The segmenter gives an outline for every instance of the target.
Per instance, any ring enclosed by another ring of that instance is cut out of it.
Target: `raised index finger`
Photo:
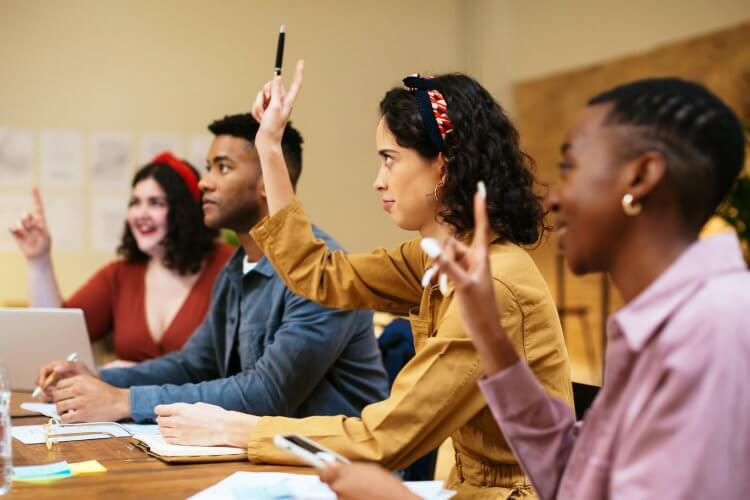
[[[285,107],[290,111],[292,107],[301,88],[303,80],[304,60],[300,60],[296,62],[294,77],[292,82],[286,94],[285,99]]]
[[[42,200],[41,195],[38,188],[34,187],[32,190],[32,196],[34,211],[40,215],[44,220],[44,209]]]
[[[488,248],[490,237],[490,226],[487,212],[486,193],[486,188],[483,182],[480,181],[474,197],[474,205],[475,227],[474,244],[482,248]]]

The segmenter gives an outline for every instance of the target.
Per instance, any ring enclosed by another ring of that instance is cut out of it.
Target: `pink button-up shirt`
[[[694,243],[672,266],[635,299],[609,319],[604,386],[582,422],[576,423],[571,408],[547,395],[528,368],[522,361],[480,382],[480,386],[501,429],[542,499],[562,498],[599,499],[607,498],[640,499],[731,499],[750,498],[750,278],[735,234],[722,234]]]

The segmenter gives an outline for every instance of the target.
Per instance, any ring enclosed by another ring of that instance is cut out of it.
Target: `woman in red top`
[[[30,305],[38,307],[74,307],[83,309],[90,337],[94,341],[113,331],[115,351],[121,365],[134,363],[180,349],[202,321],[208,309],[214,280],[233,250],[230,246],[215,243],[219,232],[204,226],[198,186],[199,174],[192,166],[167,152],[160,155],[138,171],[133,180],[125,227],[118,251],[120,258],[104,266],[67,300],[63,300],[57,284],[50,254],[51,241],[39,192],[34,190],[34,212],[23,216],[17,225],[10,229],[29,265],[30,277]]]

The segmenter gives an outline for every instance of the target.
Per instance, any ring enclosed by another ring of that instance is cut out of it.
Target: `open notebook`
[[[158,435],[136,435],[129,438],[133,444],[147,453],[168,463],[195,462],[236,461],[247,460],[247,450],[242,448],[211,446],[192,446],[176,445],[167,443],[159,433]]]
[[[241,461],[246,459],[246,449],[229,447],[213,447],[174,445],[167,443],[159,432],[157,425],[122,424],[110,423],[83,424],[63,425],[55,428],[55,442],[101,439],[116,437],[128,437],[134,445],[150,455],[169,463],[192,462],[234,461]],[[47,436],[44,425],[27,425],[25,426],[13,426],[12,431],[13,437],[25,444],[41,444],[46,442]],[[51,417],[56,417],[57,413],[54,405],[24,403],[25,409],[44,414]],[[62,435],[58,433],[75,433],[75,435]]]

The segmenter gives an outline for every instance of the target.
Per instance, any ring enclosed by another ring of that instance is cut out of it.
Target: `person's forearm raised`
[[[25,213],[16,224],[9,227],[9,231],[15,240],[21,252],[26,259],[29,267],[29,302],[31,306],[42,307],[59,307],[62,303],[62,299],[55,276],[51,258],[51,238],[47,223],[41,196],[38,189],[34,188],[32,192],[33,208],[32,212]]]
[[[294,191],[283,154],[282,145],[283,134],[302,82],[303,62],[299,60],[296,66],[294,79],[288,90],[284,89],[281,76],[277,76],[262,89],[258,94],[252,109],[252,114],[260,124],[255,143],[262,169],[264,185],[268,201],[269,215],[273,215],[290,203],[294,197]]]
[[[57,282],[50,253],[44,255],[34,259],[29,259],[28,263],[29,285],[29,301],[31,306],[36,307],[60,307],[63,301]]]

